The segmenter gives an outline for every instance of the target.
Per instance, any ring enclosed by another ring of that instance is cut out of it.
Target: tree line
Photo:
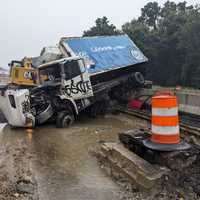
[[[150,59],[146,67],[146,78],[153,81],[156,84],[167,86],[171,86],[180,85],[190,87],[200,88],[200,5],[195,5],[187,6],[187,2],[175,3],[168,0],[162,7],[156,2],[148,2],[141,10],[141,16],[122,25],[120,30],[117,29],[115,25],[111,24],[105,16],[96,20],[94,26],[83,32],[83,36],[93,36],[110,35],[127,34],[145,54]]]

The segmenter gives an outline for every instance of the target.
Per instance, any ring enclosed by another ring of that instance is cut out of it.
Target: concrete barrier
[[[179,111],[180,111],[192,114],[199,115],[200,115],[200,90],[189,89],[185,89],[177,90],[174,88],[166,88],[158,87],[154,87],[151,89],[143,89],[136,95],[152,95],[157,91],[170,91],[176,95],[178,99],[179,107]]]

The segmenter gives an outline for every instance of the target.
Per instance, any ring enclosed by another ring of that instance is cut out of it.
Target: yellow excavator
[[[25,57],[22,61],[17,61],[13,60],[9,65],[10,65],[10,82],[8,82],[12,85],[21,86],[37,86],[39,82],[38,75],[38,70],[32,66],[32,59],[30,58]]]

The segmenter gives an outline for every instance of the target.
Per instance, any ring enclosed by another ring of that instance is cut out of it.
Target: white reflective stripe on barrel
[[[178,114],[178,108],[176,107],[172,108],[152,108],[152,116],[177,116]]]
[[[164,135],[174,135],[179,134],[179,125],[177,126],[158,126],[152,125],[152,132],[153,134]]]

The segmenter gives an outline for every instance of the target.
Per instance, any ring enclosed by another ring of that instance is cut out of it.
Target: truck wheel
[[[142,85],[146,82],[145,81],[143,74],[140,72],[135,72],[134,76],[137,83],[140,83],[138,84]]]
[[[96,118],[98,114],[98,110],[99,110],[98,106],[96,105],[97,103],[93,105],[89,108],[89,112],[88,113],[91,118]]]
[[[102,101],[100,104],[100,113],[99,114],[103,116],[106,115],[107,112],[109,107],[109,103],[106,101]]]
[[[97,102],[93,105],[90,107],[89,114],[90,117],[95,118],[101,115],[105,115],[107,111],[108,107],[108,103],[107,105],[106,101],[101,101]]]
[[[73,124],[74,120],[74,116],[73,113],[66,111],[59,113],[56,120],[56,124],[57,128],[66,128]]]

